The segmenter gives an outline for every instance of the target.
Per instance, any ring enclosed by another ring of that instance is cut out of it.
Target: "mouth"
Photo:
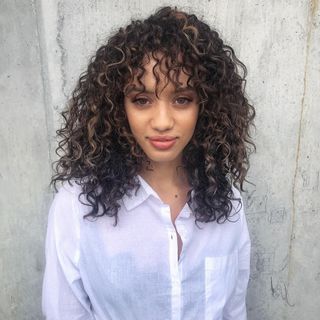
[[[152,136],[147,138],[151,139],[149,140],[156,141],[171,141],[176,139],[176,137],[172,136]]]
[[[151,145],[157,149],[162,150],[166,150],[171,148],[175,143],[177,139],[176,137],[171,137],[165,136],[167,137],[149,137],[149,139],[148,139]]]

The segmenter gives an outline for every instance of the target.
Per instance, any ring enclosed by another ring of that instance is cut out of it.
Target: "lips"
[[[175,143],[177,139],[176,137],[166,136],[159,136],[155,137],[150,137],[149,140],[151,144],[151,145],[157,149],[164,150],[171,148]]]
[[[176,139],[176,137],[170,136],[153,136],[148,138],[153,141],[171,141],[175,139]]]

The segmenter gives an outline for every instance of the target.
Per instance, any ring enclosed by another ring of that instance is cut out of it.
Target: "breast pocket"
[[[231,254],[223,256],[211,257],[205,257],[205,294],[206,298],[205,311],[205,320],[218,320],[222,319],[222,314],[223,308],[228,298],[232,292],[236,284],[238,271],[238,254],[237,250]]]

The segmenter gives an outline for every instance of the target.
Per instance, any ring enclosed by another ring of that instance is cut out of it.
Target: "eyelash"
[[[192,102],[193,100],[191,98],[185,97],[178,97],[176,100],[176,101],[180,99],[186,100],[184,101],[187,103],[182,103],[182,105],[184,105]]]
[[[147,104],[148,103],[142,104],[138,103],[142,100],[144,101],[148,101],[148,99],[147,98],[136,98],[132,100],[132,103],[136,104],[140,106],[143,106]]]
[[[136,98],[132,100],[132,103],[137,104],[139,106],[144,106],[148,104],[149,103],[138,103],[142,101],[146,102],[150,101],[146,98]],[[186,105],[192,102],[193,100],[193,99],[186,97],[182,96],[177,98],[176,97],[175,102],[178,100],[183,99],[185,103],[180,103],[182,104],[177,103],[180,105]]]

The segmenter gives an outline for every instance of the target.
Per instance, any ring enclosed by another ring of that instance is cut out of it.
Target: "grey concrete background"
[[[226,42],[232,45],[240,58],[248,67],[249,74],[247,85],[248,94],[257,111],[255,138],[258,152],[252,157],[249,180],[254,182],[255,186],[247,184],[245,198],[247,215],[253,246],[252,250],[251,273],[247,298],[249,320],[319,319],[320,309],[320,185],[320,141],[319,103],[320,99],[320,14],[319,1],[295,0],[260,1],[218,0],[179,1],[174,2],[147,0],[122,1],[90,0],[23,0],[19,1],[1,0],[0,5],[0,153],[0,288],[0,320],[41,320],[41,288],[44,265],[44,240],[48,207],[52,198],[52,192],[48,186],[55,146],[54,132],[59,126],[58,111],[62,109],[79,75],[84,69],[90,57],[111,31],[128,22],[130,18],[144,18],[160,5],[176,5],[183,9],[193,11],[217,29]]]

